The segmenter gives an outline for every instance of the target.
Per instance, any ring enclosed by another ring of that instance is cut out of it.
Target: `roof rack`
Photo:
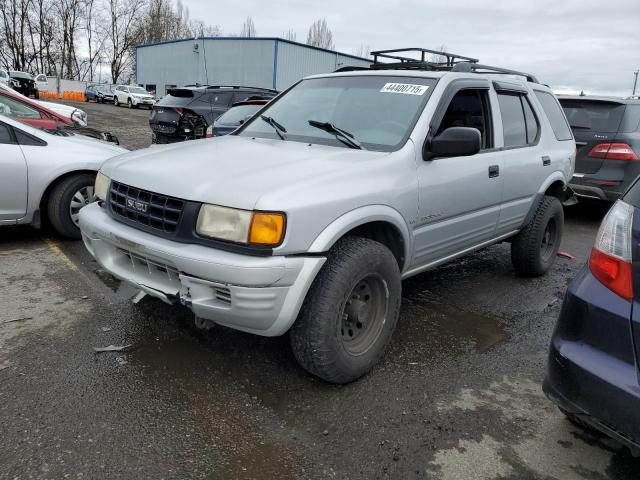
[[[479,64],[477,59],[448,52],[421,48],[403,48],[405,49],[384,50],[374,51],[370,53],[374,58],[374,62],[369,68],[379,70],[393,70],[397,69],[410,70],[446,71],[459,72],[469,72],[489,74],[504,74],[521,76],[526,78],[528,82],[539,83],[537,79],[534,75],[519,71]],[[421,59],[399,55],[408,52],[415,54],[419,53]],[[441,60],[427,60],[427,54],[439,56]],[[379,58],[395,60],[395,62],[389,63],[380,63]]]

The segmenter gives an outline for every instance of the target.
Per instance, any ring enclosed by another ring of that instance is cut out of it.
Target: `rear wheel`
[[[513,239],[511,245],[511,253],[512,263],[518,275],[533,277],[543,275],[553,265],[561,242],[564,223],[564,215],[561,203],[556,197],[544,196],[532,218],[529,222]]]
[[[290,340],[293,352],[297,360],[307,371],[331,383],[347,383],[367,374],[382,356],[396,325],[401,301],[401,284],[399,268],[395,258],[389,249],[374,240],[358,237],[348,237],[339,241],[329,253],[327,261],[318,275],[308,293],[298,318],[290,332]]]
[[[95,201],[94,189],[95,175],[89,174],[78,174],[66,178],[59,182],[51,192],[48,201],[48,218],[56,232],[63,236],[74,239],[78,239],[81,237],[78,224],[79,212],[81,208]]]

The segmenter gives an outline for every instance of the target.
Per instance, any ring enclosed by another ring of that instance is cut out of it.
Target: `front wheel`
[[[78,222],[79,214],[80,209],[96,200],[94,193],[94,189],[95,175],[89,174],[78,174],[66,178],[58,183],[51,192],[48,202],[48,218],[55,231],[61,235],[73,239],[77,239],[81,238]]]
[[[511,245],[511,253],[512,263],[518,275],[532,277],[543,275],[553,265],[561,243],[564,224],[564,213],[561,203],[556,197],[544,196],[530,221],[513,239]]]
[[[130,97],[127,101],[127,105],[129,109],[132,109],[133,107],[133,105],[131,100]]]
[[[118,98],[116,95],[114,98],[114,104],[115,106],[119,106],[120,105],[119,102]]]
[[[290,332],[290,341],[295,358],[306,370],[328,382],[341,384],[353,381],[369,372],[382,356],[396,325],[401,301],[401,277],[397,261],[389,249],[374,240],[358,237],[348,237],[339,241],[329,252],[327,261],[310,288],[297,320]]]

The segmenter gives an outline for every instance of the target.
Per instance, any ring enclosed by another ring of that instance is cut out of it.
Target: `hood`
[[[370,160],[388,155],[383,152],[374,152],[280,140],[254,139],[232,135],[218,138],[192,141],[141,150],[109,160],[102,167],[102,172],[116,181],[153,192],[184,199],[252,210],[261,196],[285,189],[293,184],[302,185],[306,182],[310,185],[321,180],[329,183],[335,178],[358,174]]]
[[[58,136],[54,135],[56,139],[58,139],[70,147],[76,148],[80,148],[97,156],[101,156],[105,158],[108,158],[130,152],[127,149],[108,142],[82,135],[76,134],[72,134],[68,136]]]
[[[36,99],[36,103],[37,103],[46,108],[55,112],[63,115],[67,117],[71,117],[71,115],[76,108],[72,107],[62,104],[37,100]]]

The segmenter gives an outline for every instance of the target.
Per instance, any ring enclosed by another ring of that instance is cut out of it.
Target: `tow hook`
[[[210,330],[215,327],[215,323],[213,321],[196,316],[198,315],[194,316],[194,323],[196,328],[207,331]]]

